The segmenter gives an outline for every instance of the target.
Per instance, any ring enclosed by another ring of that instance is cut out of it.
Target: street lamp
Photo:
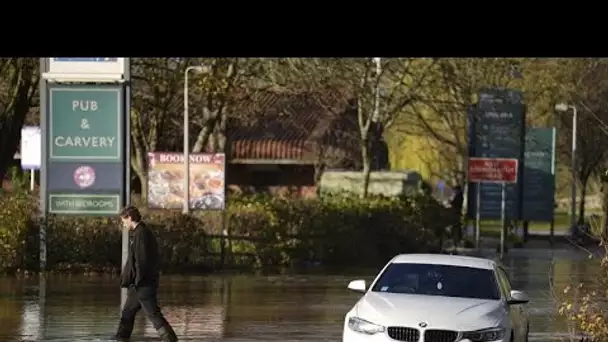
[[[378,122],[380,117],[379,108],[380,110],[380,86],[379,82],[376,82],[375,97],[374,110],[372,119],[374,123]],[[376,77],[379,79],[381,75],[382,71],[381,57],[374,57],[372,59],[375,64],[376,70]]]
[[[193,71],[197,73],[204,73],[208,71],[208,68],[205,66],[188,66],[185,71],[184,92],[184,139],[183,137],[184,151],[184,197],[183,208],[182,212],[185,214],[189,214],[190,188],[189,189],[190,181],[190,176],[189,171],[190,167],[189,154],[189,120],[188,97],[188,76],[190,71]]]
[[[573,105],[569,105],[565,103],[559,103],[555,105],[555,110],[558,112],[567,112],[570,108],[573,112],[572,123],[572,129],[571,170],[572,177],[571,192],[571,225],[573,228],[576,224],[576,191],[577,171],[576,166],[577,126],[577,108]]]

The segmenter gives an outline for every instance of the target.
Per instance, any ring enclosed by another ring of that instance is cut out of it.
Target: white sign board
[[[27,170],[36,170],[40,169],[41,161],[41,152],[42,148],[41,131],[40,127],[28,126],[22,128],[21,135],[21,149],[20,147],[21,163],[22,169]]]
[[[111,57],[50,57],[48,64],[48,73],[53,75],[68,74],[72,75],[76,74],[97,75],[124,75],[124,70],[125,58]]]

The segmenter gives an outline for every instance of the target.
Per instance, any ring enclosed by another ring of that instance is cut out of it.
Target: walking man
[[[170,342],[178,341],[176,334],[163,315],[157,301],[157,293],[159,277],[159,264],[158,247],[155,235],[141,220],[141,214],[135,206],[127,206],[120,213],[122,224],[130,230],[129,255],[121,276],[121,287],[129,289],[122,312],[116,336],[118,340],[128,340],[132,332],[136,314],[142,309],[157,331],[163,341]]]
[[[450,203],[452,209],[453,215],[452,234],[452,238],[456,246],[462,238],[463,233],[462,228],[462,213],[464,198],[464,194],[463,189],[459,184],[453,188],[454,193]]]

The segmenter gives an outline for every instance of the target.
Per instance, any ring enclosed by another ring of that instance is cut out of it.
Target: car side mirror
[[[529,298],[524,292],[515,290],[510,291],[510,296],[507,302],[510,305],[525,304],[529,302]]]
[[[356,292],[365,293],[366,291],[366,284],[365,280],[353,280],[348,284],[347,288],[352,291]]]

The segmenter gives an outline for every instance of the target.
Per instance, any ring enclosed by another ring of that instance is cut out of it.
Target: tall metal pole
[[[481,182],[477,182],[475,186],[476,190],[476,207],[475,230],[475,243],[476,249],[480,250],[480,235],[481,223],[480,225],[481,219],[481,188],[482,184]]]
[[[501,186],[501,226],[500,243],[499,250],[501,260],[504,256],[506,243],[506,184],[504,181]]]
[[[199,73],[203,73],[207,71],[206,66],[190,66],[185,69],[184,86],[184,139],[183,143],[184,147],[184,184],[184,199],[182,212],[185,214],[189,214],[190,190],[190,175],[189,171],[190,167],[189,136],[189,104],[188,106],[189,93],[188,76],[190,71],[193,70]]]
[[[189,119],[188,96],[188,74],[190,70],[195,68],[191,66],[186,68],[185,74],[184,89],[184,141],[183,139],[184,148],[183,146],[184,152],[184,185],[183,183],[184,191],[183,189],[184,197],[183,208],[182,212],[185,214],[189,214],[189,205],[190,193],[189,189],[190,181],[189,168],[190,170],[189,155]]]
[[[124,106],[123,111],[124,119],[124,137],[127,137],[124,140],[124,168],[125,176],[124,180],[125,184],[124,195],[124,205],[131,205],[131,191],[130,186],[131,178],[131,174],[130,170],[131,166],[131,142],[130,138],[131,134],[131,122],[130,124],[131,115],[131,62],[130,58],[124,58],[124,69],[123,73],[125,82],[123,87],[124,93]],[[122,242],[121,265],[121,270],[123,269],[128,260],[129,244],[129,229],[126,227],[122,227]],[[126,301],[127,293],[127,289],[121,289],[121,298],[120,310],[121,312]]]
[[[575,226],[577,222],[576,215],[576,193],[577,171],[576,157],[577,137],[577,109],[575,105],[571,106],[573,113],[572,132],[571,171],[572,175],[571,192],[571,227]]]
[[[41,144],[41,152],[40,185],[39,197],[40,203],[40,218],[39,241],[39,263],[40,271],[42,272],[46,269],[47,255],[46,231],[47,217],[47,178],[48,174],[47,170],[48,164],[48,148],[47,144],[48,140],[48,132],[47,125],[49,124],[47,121],[48,110],[47,95],[48,88],[47,81],[41,77],[39,82],[40,112]],[[47,70],[47,58],[40,58],[40,72],[42,76]]]

